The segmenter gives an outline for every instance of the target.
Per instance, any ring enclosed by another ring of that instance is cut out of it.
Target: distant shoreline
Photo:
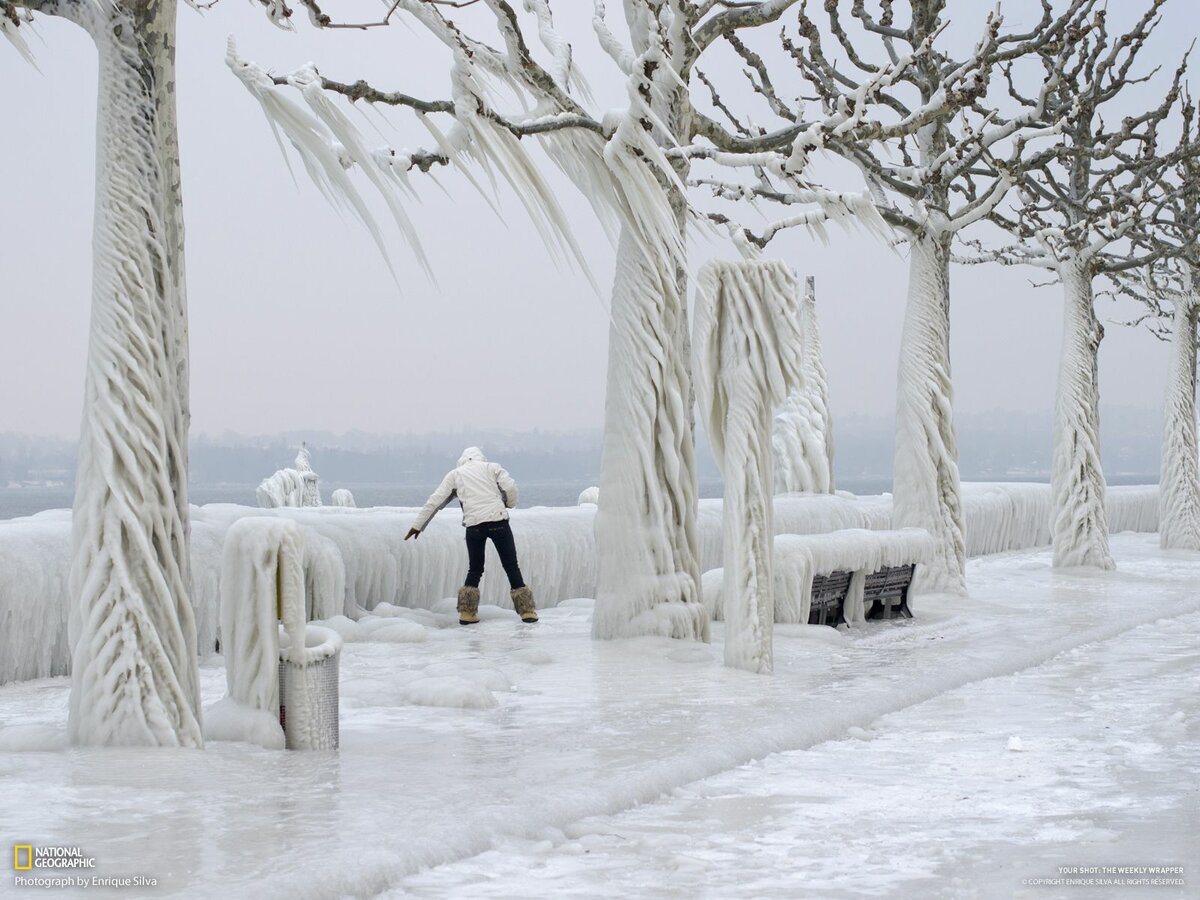
[[[73,500],[73,488],[65,485],[51,487],[30,485],[17,487],[0,487],[0,521],[26,516],[52,509],[70,508]],[[339,488],[350,489],[359,507],[380,506],[421,506],[434,484],[363,484],[321,482],[322,498],[328,503],[333,491]],[[521,506],[575,506],[580,492],[596,482],[573,481],[521,482]],[[204,484],[191,486],[189,499],[193,504],[232,503],[256,507],[255,484]],[[879,476],[839,479],[838,488],[857,494],[877,494],[891,491],[891,479]],[[1108,482],[1114,485],[1157,484],[1157,473],[1111,475]],[[1047,483],[1049,477],[1021,476],[986,476],[964,477],[963,481]],[[720,481],[702,480],[700,484],[701,498],[718,498],[723,493]]]

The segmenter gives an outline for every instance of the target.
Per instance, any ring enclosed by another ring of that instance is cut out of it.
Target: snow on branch
[[[826,3],[827,28],[850,66],[843,66],[825,46],[824,32],[801,6],[798,41],[785,34],[782,40],[795,65],[828,110],[858,104],[866,91],[885,125],[853,134],[853,139],[829,147],[860,167],[887,220],[907,232],[956,233],[990,214],[1007,197],[1032,143],[1057,135],[1057,122],[1043,113],[1058,84],[1053,67],[1027,107],[1007,115],[986,106],[990,79],[995,69],[1020,57],[1057,57],[1065,53],[1065,38],[1093,4],[1092,0],[1074,0],[1057,16],[1044,3],[1042,20],[1034,31],[1021,34],[1003,32],[1003,19],[996,10],[987,16],[982,33],[971,53],[960,59],[951,56],[939,38],[946,25],[943,4],[937,0],[913,0],[909,25],[898,25],[889,3],[877,19],[858,1],[852,5],[850,18],[857,26],[853,35],[836,4]],[[880,59],[870,59],[865,46],[877,44]],[[1003,160],[996,159],[1002,146],[1008,150]],[[923,104],[915,108],[911,98],[919,98]],[[904,211],[896,200],[912,207]]]
[[[1144,82],[1158,71],[1157,66],[1143,75],[1134,74],[1139,55],[1157,25],[1162,0],[1153,0],[1140,20],[1122,35],[1109,34],[1106,9],[1096,9],[1069,31],[1064,55],[1041,57],[1045,74],[1059,79],[1055,89],[1038,103],[1040,121],[1057,124],[1063,140],[1028,156],[1015,176],[1020,187],[1019,201],[1010,208],[994,208],[987,216],[1011,235],[1012,245],[998,250],[975,246],[978,257],[1055,267],[1079,261],[1095,274],[1137,269],[1179,249],[1177,242],[1173,250],[1159,225],[1172,217],[1171,209],[1186,189],[1173,170],[1197,154],[1196,143],[1185,141],[1164,153],[1159,146],[1160,129],[1174,116],[1181,96],[1186,60],[1175,70],[1158,102],[1133,115],[1122,115],[1128,104],[1110,112],[1112,101],[1130,86]],[[1008,97],[1031,113],[1035,106],[1022,92],[1011,71],[1005,71]]]

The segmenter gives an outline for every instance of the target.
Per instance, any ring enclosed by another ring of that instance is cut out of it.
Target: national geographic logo
[[[95,868],[97,859],[85,855],[81,848],[72,846],[36,846],[29,844],[13,844],[13,870],[18,871],[31,871],[35,869],[52,869],[59,870],[68,869]]]
[[[157,877],[142,874],[97,875],[88,870],[96,869],[96,858],[85,855],[81,848],[73,846],[38,846],[30,844],[13,844],[13,886],[20,888],[92,888],[99,887],[125,889],[143,887],[157,887]]]

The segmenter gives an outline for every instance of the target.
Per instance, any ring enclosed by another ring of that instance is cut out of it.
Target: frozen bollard
[[[308,624],[305,628],[305,647],[294,649],[288,633],[282,626],[279,630],[279,720],[284,732],[286,749],[315,750],[336,750],[339,745],[339,661],[342,639],[334,630]]]

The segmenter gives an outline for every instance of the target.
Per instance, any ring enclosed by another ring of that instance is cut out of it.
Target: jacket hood
[[[482,461],[486,462],[486,458],[480,448],[472,446],[465,449],[459,459],[457,465],[461,466],[465,464],[469,461]]]

